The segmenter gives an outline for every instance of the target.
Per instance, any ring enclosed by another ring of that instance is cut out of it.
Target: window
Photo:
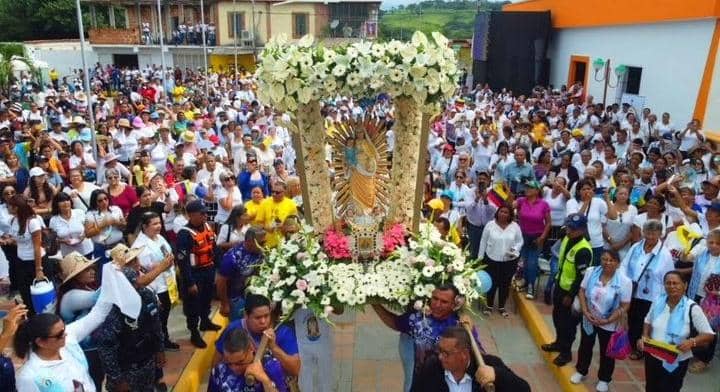
[[[232,38],[241,36],[242,31],[246,30],[245,23],[245,16],[244,12],[228,12],[228,29],[229,37]]]
[[[625,93],[632,94],[639,94],[641,82],[642,68],[638,67],[628,66],[627,69],[626,80]]]
[[[305,13],[292,13],[293,27],[293,38],[300,38],[307,34],[308,34],[309,30],[308,26],[309,14]]]

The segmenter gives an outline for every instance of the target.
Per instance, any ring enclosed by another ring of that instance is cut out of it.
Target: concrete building
[[[237,62],[239,68],[254,69],[256,56],[272,36],[282,33],[293,39],[298,39],[309,33],[319,38],[370,39],[377,37],[379,8],[381,1],[363,0],[254,0],[204,0],[204,20],[208,27],[206,31],[208,65],[216,70],[229,70]],[[104,64],[111,63],[143,68],[149,64],[159,65],[161,61],[159,35],[162,28],[165,45],[165,62],[168,67],[197,68],[204,65],[201,35],[196,29],[201,23],[200,0],[161,0],[161,23],[157,9],[157,0],[82,0],[90,6],[91,22],[89,28],[89,41],[99,61]],[[209,42],[211,29],[215,31],[213,42]]]
[[[553,31],[548,50],[550,62],[550,83],[557,87],[583,81],[587,93],[594,96],[596,102],[614,103],[629,102],[639,111],[648,106],[656,113],[669,112],[676,127],[682,127],[693,118],[701,119],[704,129],[720,130],[720,69],[718,57],[718,44],[720,40],[720,0],[608,0],[598,1],[576,0],[529,0],[504,6],[502,11],[550,11]]]

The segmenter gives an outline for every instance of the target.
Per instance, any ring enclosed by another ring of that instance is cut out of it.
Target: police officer
[[[590,264],[592,260],[592,247],[586,237],[587,225],[587,219],[582,213],[569,214],[565,221],[566,235],[562,240],[559,253],[559,265],[553,297],[553,322],[556,332],[556,339],[554,343],[541,345],[543,351],[560,353],[553,361],[556,366],[563,366],[572,361],[571,347],[575,337],[577,326],[580,320],[578,313],[572,310],[572,304],[579,290],[585,270]]]
[[[214,262],[215,234],[207,223],[207,208],[202,201],[197,199],[189,202],[186,206],[188,224],[179,230],[177,237],[177,262],[181,275],[179,284],[180,294],[183,300],[183,311],[186,317],[186,324],[191,334],[191,343],[198,348],[203,348],[207,346],[200,335],[199,331],[211,330],[216,331],[221,329],[220,325],[213,324],[209,318],[211,301],[214,293],[214,287],[215,267]]]

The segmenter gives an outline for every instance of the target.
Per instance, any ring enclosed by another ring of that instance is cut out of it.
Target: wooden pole
[[[427,172],[427,166],[425,163],[428,155],[427,144],[428,141],[430,116],[426,113],[422,113],[422,117],[420,133],[420,147],[417,170],[416,186],[414,207],[411,230],[416,233],[418,232],[421,215],[422,205],[424,201],[424,182]]]

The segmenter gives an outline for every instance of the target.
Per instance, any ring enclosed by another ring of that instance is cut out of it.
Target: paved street
[[[357,391],[362,392],[380,391],[385,392],[402,390],[402,368],[398,354],[398,334],[385,327],[368,307],[368,312],[364,313],[348,312],[344,315],[335,319],[335,337],[336,341],[335,358],[336,368],[335,383],[337,392]],[[546,366],[519,316],[514,314],[507,320],[495,314],[485,320],[477,320],[482,342],[488,352],[500,355],[509,366],[531,384],[533,391],[544,392],[554,392],[560,389]],[[182,370],[192,354],[192,348],[189,343],[189,336],[184,327],[184,319],[179,306],[172,310],[170,333],[182,348],[180,352],[168,353],[168,364],[165,374],[165,381],[171,386],[175,384]]]

